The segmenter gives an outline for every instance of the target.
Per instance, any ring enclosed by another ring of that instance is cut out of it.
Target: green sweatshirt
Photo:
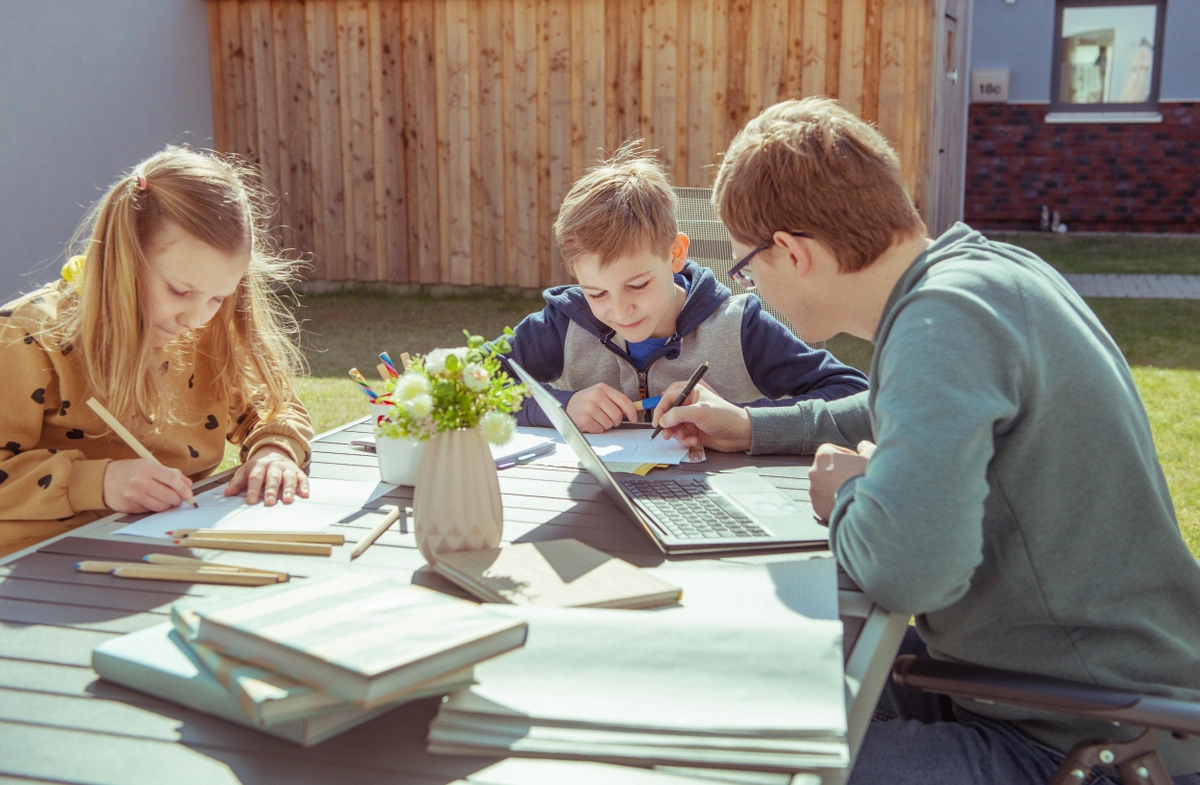
[[[830,523],[830,544],[840,564],[868,595],[892,612],[913,615],[931,656],[1200,702],[1200,569],[1182,540],[1143,406],[1125,358],[1100,322],[1060,275],[1029,251],[994,243],[959,223],[937,240],[901,277],[886,304],[876,334],[868,407],[878,447],[865,473],[840,488]],[[1108,736],[1125,741],[1142,730],[969,700],[962,705],[972,712],[1013,722],[1029,736],[1065,751],[1082,738]],[[1200,771],[1200,738],[1179,741],[1159,733],[1158,748],[1173,774]]]

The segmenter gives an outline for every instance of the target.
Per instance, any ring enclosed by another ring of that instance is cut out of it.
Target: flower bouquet
[[[512,350],[508,340],[513,330],[506,329],[505,336],[490,344],[466,332],[467,346],[450,349],[439,348],[415,359],[404,373],[387,385],[387,393],[376,402],[387,405],[388,413],[377,420],[376,442],[383,471],[387,449],[407,443],[411,446],[429,442],[413,461],[416,471],[413,506],[415,539],[426,560],[433,564],[438,553],[498,547],[502,531],[502,510],[496,466],[487,443],[505,444],[516,428],[515,413],[528,393],[522,384],[513,384],[498,358]]]

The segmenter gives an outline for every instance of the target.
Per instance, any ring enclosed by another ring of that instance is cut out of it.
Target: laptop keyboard
[[[756,537],[767,537],[769,533],[754,523],[752,519],[722,496],[709,488],[704,479],[621,479],[620,484],[633,499],[650,514],[656,524],[680,539],[705,540]]]

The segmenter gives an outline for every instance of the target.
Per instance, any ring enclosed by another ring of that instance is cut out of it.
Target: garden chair
[[[1200,733],[1200,704],[1123,690],[911,655],[896,658],[891,675],[897,685],[988,703],[999,703],[1049,711],[1148,729],[1142,735],[1129,742],[1116,742],[1104,738],[1082,741],[1072,749],[1049,785],[1078,785],[1088,779],[1094,766],[1114,766],[1124,785],[1172,785],[1172,780],[1155,748],[1155,730],[1169,731],[1179,738]]]

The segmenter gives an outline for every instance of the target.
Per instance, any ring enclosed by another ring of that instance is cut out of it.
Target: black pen
[[[703,362],[693,373],[675,401],[672,408],[682,405],[708,369],[709,366],[707,362]],[[654,439],[662,429],[660,424],[654,430],[649,440]]]

